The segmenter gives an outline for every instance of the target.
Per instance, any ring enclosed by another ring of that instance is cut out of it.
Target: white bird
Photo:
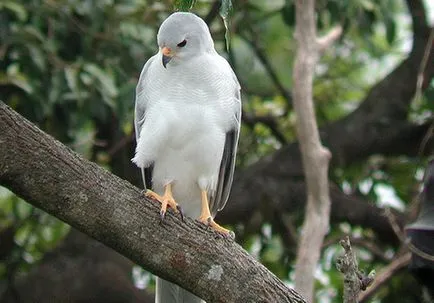
[[[159,52],[147,61],[141,73],[136,90],[135,112],[136,150],[132,161],[141,168],[147,196],[161,202],[161,219],[163,220],[168,206],[178,212],[181,206],[185,215],[198,220],[214,229],[221,234],[228,235],[230,231],[217,224],[214,220],[215,214],[225,206],[232,184],[240,126],[241,112],[240,86],[234,73],[227,61],[216,52],[212,38],[207,25],[202,19],[191,13],[178,12],[171,15],[162,23],[157,36]],[[171,283],[157,278],[156,302],[164,303],[181,302],[203,302],[201,299]]]

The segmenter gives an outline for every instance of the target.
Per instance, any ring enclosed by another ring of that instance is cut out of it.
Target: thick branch
[[[328,149],[324,148],[321,143],[314,109],[312,97],[314,70],[319,51],[317,43],[315,19],[314,0],[296,0],[296,22],[295,35],[297,42],[297,47],[293,75],[294,86],[293,91],[293,104],[297,118],[296,123],[297,134],[300,144],[301,155],[307,187],[307,205],[303,227],[298,247],[295,274],[295,287],[306,297],[309,302],[313,302],[314,278],[314,272],[320,257],[323,239],[329,227],[330,201],[328,179],[328,166],[331,155]]]
[[[426,30],[428,26],[428,24],[426,16],[426,11],[424,7],[423,0],[406,0],[406,3],[412,20],[412,24],[413,32],[414,34],[419,36],[420,32]]]
[[[0,101],[0,183],[34,205],[68,223],[117,251],[156,275],[176,283],[210,302],[305,302],[296,292],[288,288],[262,265],[244,251],[239,245],[228,239],[221,238],[201,225],[189,219],[183,222],[176,216],[169,214],[163,226],[159,224],[158,205],[145,199],[139,189],[74,153],[60,143],[44,133],[13,111]]]

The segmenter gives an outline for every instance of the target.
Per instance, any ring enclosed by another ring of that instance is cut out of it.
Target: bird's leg
[[[212,217],[210,212],[208,198],[206,190],[202,190],[201,193],[201,214],[198,219],[200,222],[208,226],[209,226],[218,232],[224,234],[224,235],[228,235],[232,232],[216,223]]]
[[[162,205],[161,207],[160,214],[161,221],[164,221],[165,216],[167,209],[168,206],[172,208],[175,212],[179,212],[181,215],[182,220],[184,220],[184,216],[181,207],[178,205],[173,197],[171,186],[171,184],[170,183],[165,186],[165,191],[162,197],[158,194],[150,190],[147,190],[145,194],[146,197],[159,201]]]

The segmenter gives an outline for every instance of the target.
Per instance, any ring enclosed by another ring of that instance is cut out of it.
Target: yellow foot
[[[204,216],[203,218],[202,216],[198,218],[198,221],[213,229],[225,237],[227,237],[234,238],[235,236],[233,232],[217,224],[211,216],[207,217]]]
[[[236,237],[235,236],[233,232],[225,228],[224,228],[215,222],[211,215],[209,207],[208,197],[207,192],[206,190],[202,190],[201,193],[201,213],[198,219],[198,221],[204,224],[209,227],[213,228],[217,232],[225,237],[231,237],[232,239]]]
[[[145,194],[146,197],[159,201],[162,204],[160,212],[160,220],[161,224],[164,221],[166,212],[168,207],[172,208],[176,213],[180,213],[182,221],[184,221],[184,215],[182,210],[180,206],[178,205],[173,197],[171,189],[171,184],[167,184],[165,188],[165,192],[162,196],[150,190],[147,190]]]
[[[158,194],[148,189],[147,189],[145,193],[145,196],[148,198],[159,201],[160,202],[162,202],[163,198]]]

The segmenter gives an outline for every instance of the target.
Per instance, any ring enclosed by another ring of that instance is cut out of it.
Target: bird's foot
[[[163,223],[167,210],[168,207],[172,208],[176,213],[180,213],[182,221],[184,221],[184,214],[182,209],[175,200],[172,195],[171,188],[170,190],[169,184],[166,188],[164,195],[162,196],[150,190],[147,190],[145,194],[146,197],[159,201],[162,205],[160,211],[160,222]]]
[[[145,193],[144,194],[146,197],[151,199],[156,200],[160,202],[162,202],[163,199],[162,196],[148,189],[147,189]]]
[[[223,227],[216,223],[211,215],[209,207],[207,191],[202,189],[201,194],[202,201],[201,208],[201,213],[198,219],[197,220],[202,223],[218,232],[221,235],[226,238],[226,237],[234,239],[235,238],[235,234],[231,231]]]
[[[179,212],[181,216],[182,221],[184,221],[184,217],[183,212],[181,208],[176,202],[171,194],[169,195],[164,194],[162,198],[163,198],[161,202],[162,204],[160,212],[160,222],[163,223],[167,209],[167,207],[168,207],[172,208],[177,214]]]
[[[233,238],[231,239],[235,238],[233,231],[227,229],[217,224],[211,216],[200,216],[198,219],[198,221],[202,223],[208,227],[210,227],[224,237]]]

